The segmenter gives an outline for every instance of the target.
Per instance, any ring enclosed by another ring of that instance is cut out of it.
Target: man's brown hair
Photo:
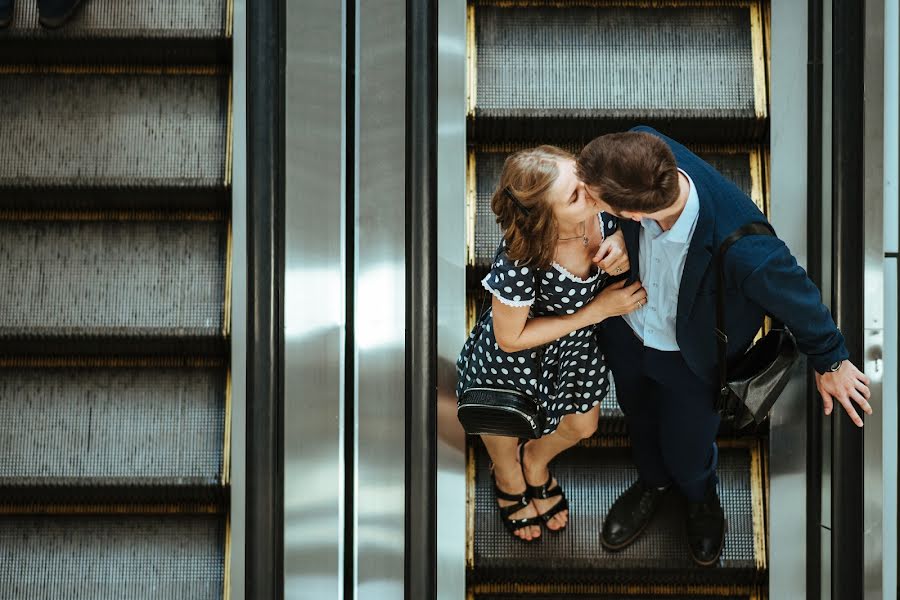
[[[679,185],[676,161],[670,147],[657,136],[642,132],[626,132],[603,135],[595,139],[583,148],[577,160],[577,172],[580,179],[589,187],[598,191],[601,199],[617,212],[623,211],[653,213],[671,206],[679,196]]]
[[[558,226],[547,194],[560,175],[560,165],[566,161],[574,161],[575,157],[568,152],[555,146],[544,145],[534,148],[518,151],[507,158],[501,172],[499,184],[491,198],[491,207],[502,230],[507,243],[506,252],[510,259],[544,269],[550,266],[554,258],[558,241]]]

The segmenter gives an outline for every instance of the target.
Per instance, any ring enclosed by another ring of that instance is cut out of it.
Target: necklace
[[[589,241],[586,232],[586,225],[584,221],[582,221],[582,234],[570,237],[563,238],[561,237],[557,239],[560,241],[567,241],[576,239],[581,238],[583,246],[587,246]]]

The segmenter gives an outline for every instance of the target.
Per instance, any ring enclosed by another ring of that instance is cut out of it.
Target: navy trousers
[[[660,487],[675,483],[689,501],[703,501],[709,481],[716,485],[717,448],[715,442],[720,420],[712,405],[717,389],[699,378],[689,369],[680,352],[667,352],[645,347],[624,320],[618,317],[605,321],[597,330],[601,347],[614,378],[618,403],[625,415],[631,440],[633,456],[642,482]]]

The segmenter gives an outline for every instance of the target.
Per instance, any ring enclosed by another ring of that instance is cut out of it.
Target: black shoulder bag
[[[546,423],[546,413],[539,400],[518,390],[486,386],[475,386],[467,389],[462,393],[458,401],[457,417],[468,435],[491,435],[529,439],[537,439],[541,437]],[[483,302],[481,315],[477,321],[481,321],[485,313],[492,308],[489,304],[486,309]],[[471,354],[467,360],[471,360]]]
[[[718,281],[716,319],[716,334],[718,343],[720,390],[715,407],[723,419],[732,421],[737,428],[742,428],[753,422],[760,424],[765,420],[772,406],[782,392],[790,377],[790,371],[798,356],[798,351],[794,337],[785,325],[774,321],[772,329],[733,364],[729,365],[727,359],[728,336],[724,330],[725,296],[724,258],[729,248],[738,240],[747,235],[776,235],[770,224],[757,222],[743,225],[726,238],[719,247],[717,261]]]

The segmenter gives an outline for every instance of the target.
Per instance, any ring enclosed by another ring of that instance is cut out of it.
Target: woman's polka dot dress
[[[579,330],[543,346],[513,353],[501,351],[494,337],[492,311],[488,308],[473,328],[457,361],[458,380],[457,391],[459,397],[469,387],[494,387],[517,390],[539,399],[546,410],[547,418],[544,435],[552,433],[566,414],[587,412],[601,402],[610,389],[609,373],[594,333],[595,324]],[[498,250],[491,270],[481,284],[504,304],[517,307],[531,306],[529,317],[571,315],[596,296],[607,283],[608,275],[595,269],[586,280],[577,277],[555,262],[546,270],[522,266],[508,258],[504,240]],[[604,235],[612,234],[617,226],[616,220],[600,214]]]

